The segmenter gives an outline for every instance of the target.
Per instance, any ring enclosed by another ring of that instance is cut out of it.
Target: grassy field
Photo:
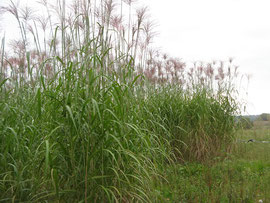
[[[216,157],[214,159],[203,164],[199,163],[190,163],[174,165],[164,169],[164,175],[168,181],[156,182],[155,187],[154,196],[158,196],[162,202],[270,202],[270,143],[241,143],[237,142],[232,152],[228,154],[226,158]],[[246,140],[252,139],[268,141],[270,140],[270,130],[260,129],[252,129],[250,130],[244,130],[239,133],[237,139]]]

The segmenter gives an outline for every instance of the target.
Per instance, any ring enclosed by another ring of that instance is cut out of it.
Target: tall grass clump
[[[160,142],[146,129],[140,125],[143,119],[139,104],[145,98],[138,90],[137,81],[141,80],[139,75],[134,71],[136,54],[144,55],[143,51],[137,51],[138,47],[147,36],[142,27],[148,25],[144,18],[147,9],[137,9],[135,17],[137,21],[128,20],[128,28],[124,27],[124,14],[118,11],[114,0],[89,2],[85,1],[74,1],[72,5],[67,6],[65,1],[57,1],[57,6],[51,5],[46,1],[40,1],[48,16],[38,16],[28,7],[20,9],[16,3],[12,1],[2,9],[16,17],[21,33],[21,40],[11,41],[13,55],[8,55],[2,51],[1,96],[0,107],[1,111],[0,132],[1,157],[0,172],[0,200],[5,201],[29,201],[33,202],[48,201],[122,202],[135,201],[149,202],[148,183],[152,176],[157,176],[157,167],[152,161],[158,153],[164,155],[160,159],[166,159],[166,154],[160,152],[166,143]],[[125,5],[128,9],[133,5],[133,1],[121,2],[121,10]]]
[[[235,115],[239,114],[239,103],[235,96],[238,94],[235,81],[237,77],[237,67],[233,66],[231,60],[225,65],[223,61],[219,64],[214,63],[192,67],[187,73],[183,73],[181,81],[189,81],[189,83],[176,83],[172,82],[169,84],[156,87],[151,93],[147,104],[152,116],[148,120],[149,125],[156,134],[169,140],[177,159],[184,161],[203,161],[211,159],[218,156],[223,156],[230,151],[235,137],[235,133],[237,129],[235,123]]]
[[[110,0],[94,1],[74,0],[72,4],[59,0],[52,4],[46,0],[39,1],[42,16],[29,7],[20,7],[19,2],[11,1],[0,9],[16,18],[19,27],[20,39],[14,39],[6,46],[4,36],[1,47],[0,108],[0,200],[18,202],[24,201],[37,202],[48,201],[71,202],[149,202],[155,199],[151,194],[151,183],[153,179],[158,180],[162,179],[159,172],[167,163],[174,164],[176,160],[205,160],[229,149],[233,139],[234,127],[234,117],[238,109],[234,94],[234,76],[231,70],[233,66],[230,62],[226,74],[222,62],[218,68],[216,64],[196,65],[188,71],[186,64],[179,60],[153,50],[150,46],[154,35],[154,25],[147,14],[147,7],[137,8],[134,0]]]

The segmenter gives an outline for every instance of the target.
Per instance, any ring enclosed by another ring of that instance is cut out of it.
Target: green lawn
[[[181,164],[174,166],[168,166],[164,171],[164,176],[167,181],[159,182],[155,182],[155,191],[153,191],[153,197],[156,196],[159,201],[168,202],[258,202],[261,200],[264,202],[270,202],[270,143],[241,143],[237,142],[235,145],[235,149],[224,160],[218,157],[215,159],[202,164],[196,163]],[[269,140],[270,136],[269,137],[270,130],[260,129],[248,130],[239,132],[238,138],[244,140],[252,139],[261,140]]]

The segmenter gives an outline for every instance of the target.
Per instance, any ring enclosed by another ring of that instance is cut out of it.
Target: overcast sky
[[[230,57],[234,57],[236,64],[240,66],[240,72],[252,75],[249,85],[248,92],[248,104],[247,113],[252,114],[259,114],[265,112],[270,113],[270,96],[269,92],[270,82],[270,0],[165,0],[141,0],[142,4],[148,5],[152,18],[156,21],[157,25],[156,30],[158,35],[155,41],[157,47],[162,47],[162,50],[174,56],[179,57],[188,62],[199,61],[226,60]],[[11,34],[7,26],[13,25],[11,22],[5,25],[6,35]],[[0,0],[0,5],[4,0]]]
[[[152,17],[157,20],[158,24],[159,35],[156,41],[164,50],[175,56],[179,56],[186,61],[193,61],[200,60],[205,61],[220,60],[218,59],[226,60],[230,57],[234,57],[236,64],[240,65],[240,72],[252,75],[249,85],[248,92],[248,100],[247,113],[252,114],[259,114],[265,112],[270,112],[270,96],[269,92],[270,84],[270,11],[269,13],[270,4],[270,0],[168,0],[164,1],[154,0],[148,0],[147,3],[151,9]]]

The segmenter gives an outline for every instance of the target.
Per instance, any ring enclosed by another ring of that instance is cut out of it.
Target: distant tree
[[[263,112],[260,116],[261,120],[264,121],[270,121],[270,114],[264,113]]]
[[[250,129],[254,126],[253,123],[250,118],[242,116],[240,117],[239,118],[239,123],[240,127],[242,127],[244,129]]]

